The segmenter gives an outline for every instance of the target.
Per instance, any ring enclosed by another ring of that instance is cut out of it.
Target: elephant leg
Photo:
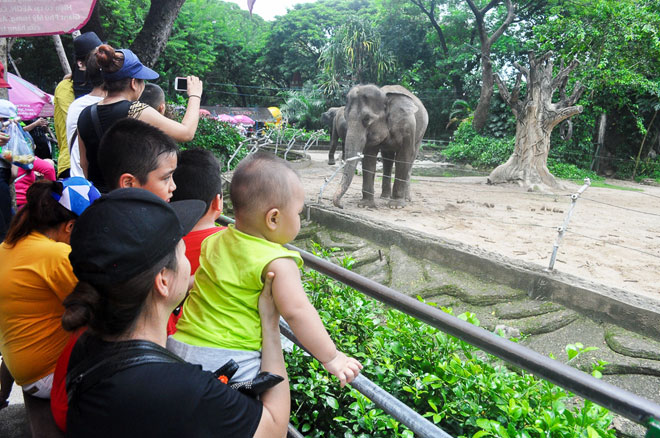
[[[411,147],[409,151],[399,151],[396,156],[395,165],[395,180],[393,186],[392,198],[389,204],[390,208],[403,208],[406,203],[406,198],[410,197],[409,193],[410,175],[411,177],[412,164],[417,152],[415,148]]]
[[[370,153],[366,151],[362,160],[363,180],[362,194],[363,198],[358,204],[359,207],[364,207],[377,208],[374,199],[374,182],[377,158],[374,152]]]
[[[382,151],[383,168],[383,172],[382,189],[381,198],[391,198],[391,175],[395,156],[394,152],[389,152]]]

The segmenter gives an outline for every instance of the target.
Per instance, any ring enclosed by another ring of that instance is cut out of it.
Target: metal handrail
[[[487,331],[390,288],[318,257],[308,252],[289,244],[287,248],[300,252],[306,266],[331,277],[386,304],[464,341],[550,382],[592,401],[626,418],[647,427],[650,420],[660,421],[660,405],[630,392],[598,379],[584,372]]]
[[[373,298],[441,330],[505,361],[600,405],[630,420],[647,427],[655,427],[660,421],[660,405],[630,392],[598,379],[586,373],[480,328],[438,309],[314,255],[291,244],[283,245],[301,254],[306,266],[343,283]],[[225,223],[234,223],[233,219],[221,215],[220,220]],[[411,425],[401,421],[405,425],[412,429]],[[381,407],[385,411],[394,417],[392,413]]]
[[[361,373],[348,385],[350,385],[373,402],[377,406],[413,431],[417,437],[424,438],[454,438],[445,432],[418,413],[384,390],[370,380]],[[280,329],[281,333],[311,356],[314,357],[300,342],[295,336],[288,325],[284,322],[280,320]]]

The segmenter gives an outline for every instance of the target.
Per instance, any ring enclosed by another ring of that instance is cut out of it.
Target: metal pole
[[[405,425],[413,431],[417,437],[424,438],[453,438],[451,436],[387,392],[368,379],[365,375],[360,374],[349,384],[364,395],[385,412]],[[309,354],[311,355],[307,349],[303,347],[286,323],[281,321],[280,326],[281,333]]]
[[[65,52],[59,35],[54,35],[52,36],[55,46],[55,48],[65,74],[69,75],[72,73],[71,70],[70,65]]]
[[[557,227],[558,235],[554,244],[548,269],[549,271],[553,270],[559,246],[568,227],[573,210],[580,195],[590,186],[591,182],[589,178],[584,178],[584,185],[575,193],[571,195],[571,204],[569,208],[563,223],[561,227]]]

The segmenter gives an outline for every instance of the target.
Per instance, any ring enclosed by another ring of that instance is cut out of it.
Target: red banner
[[[96,0],[0,0],[0,37],[20,37],[50,35],[70,33],[83,27],[91,16]]]

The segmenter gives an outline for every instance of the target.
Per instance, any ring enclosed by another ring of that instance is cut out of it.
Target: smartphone
[[[176,91],[187,91],[187,78],[185,77],[176,77],[174,83],[174,87]]]

